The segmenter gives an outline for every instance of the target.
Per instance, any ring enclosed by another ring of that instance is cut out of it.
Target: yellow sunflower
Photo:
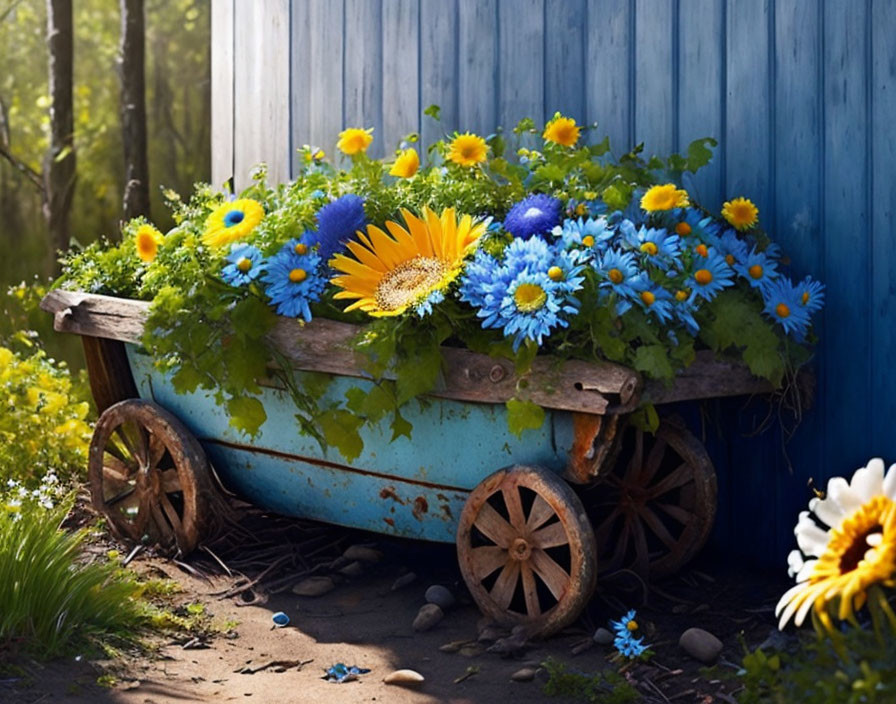
[[[412,148],[402,151],[397,158],[389,172],[393,176],[401,178],[409,178],[416,174],[420,164],[418,152]]]
[[[723,203],[722,214],[729,223],[739,231],[743,231],[751,228],[758,222],[758,209],[752,201],[742,197]]]
[[[873,459],[855,472],[850,483],[838,476],[829,481],[825,499],[815,498],[809,504],[810,511],[801,512],[795,531],[799,548],[788,556],[789,572],[796,578],[797,584],[785,593],[777,604],[776,612],[782,629],[795,613],[794,624],[801,625],[810,610],[829,628],[831,608],[835,610],[837,618],[855,620],[854,611],[861,608],[868,600],[869,592],[879,588],[896,586],[896,465],[891,466],[885,476],[883,460]]]
[[[446,288],[460,274],[465,256],[473,249],[486,228],[486,222],[475,222],[468,214],[457,217],[453,208],[446,209],[439,215],[425,207],[420,218],[403,208],[401,212],[407,228],[392,220],[386,223],[389,234],[374,225],[367,225],[367,233],[357,232],[358,241],[348,241],[347,247],[355,258],[339,254],[330,260],[330,267],[343,274],[333,278],[331,282],[343,290],[335,294],[336,299],[357,299],[344,310],[360,309],[376,317],[399,315],[410,307],[416,307],[419,313],[427,312],[432,304],[438,301]]]
[[[469,133],[464,133],[456,136],[450,145],[448,157],[453,162],[462,166],[469,167],[474,166],[479,163],[486,161],[488,148],[484,139],[477,135]]]
[[[135,233],[134,240],[135,246],[137,253],[141,260],[148,263],[154,260],[157,254],[159,245],[163,242],[164,238],[161,232],[151,225],[147,224],[142,224]]]
[[[547,124],[543,133],[543,139],[547,141],[569,147],[574,146],[579,139],[580,129],[576,124],[574,119],[561,116],[558,114],[551,120]]]
[[[344,153],[349,156],[365,152],[373,140],[372,132],[373,128],[364,129],[358,128],[348,128],[339,133],[339,139],[337,143],[337,148]]]
[[[645,193],[640,202],[641,209],[649,212],[670,210],[689,206],[689,201],[687,192],[670,183],[671,184],[657,185],[652,187]]]
[[[252,199],[239,199],[232,202],[226,202],[219,206],[208,216],[202,240],[205,245],[215,248],[221,247],[246,238],[261,221],[264,216],[264,210],[261,204]]]

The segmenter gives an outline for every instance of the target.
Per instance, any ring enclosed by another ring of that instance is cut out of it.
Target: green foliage
[[[613,670],[605,670],[593,673],[584,673],[572,671],[564,664],[549,657],[541,666],[548,672],[549,678],[543,690],[548,697],[562,697],[569,700],[597,704],[626,704],[639,701],[641,697],[637,690],[620,674]]]
[[[514,399],[506,401],[508,427],[516,436],[521,436],[523,432],[528,429],[536,430],[542,427],[545,419],[545,413],[543,408],[537,404],[527,400]]]
[[[842,646],[840,650],[831,640],[813,637],[804,641],[796,654],[783,653],[767,654],[758,649],[745,655],[740,673],[745,689],[737,696],[740,704],[788,704],[799,701],[811,702],[815,704],[888,704],[896,700],[896,643],[891,635],[881,640],[872,632],[850,626],[842,633]]]
[[[93,563],[83,564],[80,559],[80,548],[86,536],[84,532],[70,533],[58,528],[68,506],[47,510],[27,500],[14,511],[0,509],[0,604],[0,643],[16,643],[19,649],[45,656],[52,656],[81,645],[90,637],[110,632],[125,634],[140,622],[139,608],[135,598],[139,589],[134,582],[117,574],[113,566]]]

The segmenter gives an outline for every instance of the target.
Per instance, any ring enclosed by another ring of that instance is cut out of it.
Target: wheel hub
[[[521,538],[518,538],[514,540],[509,549],[509,556],[513,559],[519,561],[525,561],[529,559],[531,554],[531,547],[525,539]]]

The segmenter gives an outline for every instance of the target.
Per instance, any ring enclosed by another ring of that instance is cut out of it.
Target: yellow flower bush
[[[74,390],[68,369],[47,359],[43,351],[24,357],[0,345],[0,479],[5,485],[10,479],[22,481],[27,487],[38,481],[48,471],[54,471],[63,476],[83,472],[86,465],[91,428],[87,421],[90,406]]]

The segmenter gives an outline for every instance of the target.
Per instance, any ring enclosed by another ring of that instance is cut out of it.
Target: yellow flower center
[[[612,283],[616,284],[620,284],[624,279],[624,275],[618,268],[614,268],[608,271],[608,277]]]
[[[652,256],[657,254],[658,250],[657,245],[653,242],[647,242],[641,243],[640,251],[644,252]]]
[[[804,291],[801,298],[802,304],[805,305],[809,302],[810,298],[809,292],[808,291]]]
[[[514,293],[514,301],[519,311],[526,312],[532,312],[541,308],[545,303],[547,299],[547,295],[543,288],[537,284],[523,283],[518,286]]]
[[[735,257],[731,254],[730,253],[725,256],[725,260],[726,262],[729,266],[733,266],[736,261]]]
[[[300,242],[295,245],[294,249],[295,253],[299,255],[303,255],[307,253],[308,249],[306,245]]]
[[[704,244],[700,244],[695,247],[695,252],[702,257],[707,258],[708,256],[708,247]]]
[[[703,286],[707,285],[713,281],[713,275],[709,270],[705,269],[701,269],[695,272],[694,277],[697,283]]]
[[[676,225],[675,230],[676,233],[681,236],[686,236],[691,234],[692,230],[691,226],[686,222],[681,222]]]
[[[652,292],[648,291],[643,291],[639,294],[641,299],[645,305],[650,306],[655,302],[655,296]]]
[[[685,290],[677,290],[675,294],[676,300],[680,302],[687,300],[689,292]]]
[[[757,264],[750,267],[748,271],[751,277],[755,280],[762,278],[763,274],[763,270],[762,266]]]
[[[560,267],[556,266],[551,266],[548,271],[548,275],[551,280],[559,282],[559,281],[563,280],[563,271]]]
[[[419,302],[421,298],[436,290],[449,271],[445,262],[434,257],[417,256],[399,265],[384,275],[376,287],[374,297],[380,309],[386,311],[398,310]]]
[[[587,235],[583,237],[582,242],[586,247],[591,247],[593,246],[595,242],[594,237],[590,235]]]
[[[236,266],[238,270],[244,273],[248,272],[252,266],[252,262],[249,258],[243,257],[237,261]]]
[[[632,631],[634,631],[638,629],[638,625],[636,621],[635,620],[631,620],[627,622],[626,626],[627,630]]]
[[[790,316],[790,310],[788,306],[784,303],[779,303],[775,309],[777,315],[782,318],[786,318]]]
[[[289,276],[289,280],[293,283],[299,283],[303,281],[307,278],[307,272],[301,268],[297,268],[290,271]]]

